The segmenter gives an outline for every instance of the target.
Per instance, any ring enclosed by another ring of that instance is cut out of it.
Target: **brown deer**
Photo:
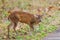
[[[12,11],[14,12],[9,11],[8,13],[10,13],[9,17],[8,15],[8,20],[12,21],[11,22],[11,24],[8,25],[8,37],[9,39],[9,35],[10,25],[12,25],[12,23],[14,24],[13,28],[16,33],[16,30],[15,30],[17,26],[18,21],[19,22],[24,23],[29,25],[32,30],[34,30],[33,24],[34,25],[35,24],[39,24],[37,23],[41,22],[41,15],[34,15],[27,12],[19,11]]]

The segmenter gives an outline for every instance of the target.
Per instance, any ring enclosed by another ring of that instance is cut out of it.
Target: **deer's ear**
[[[37,17],[39,16],[35,15],[33,16]]]
[[[37,19],[41,19],[43,15],[36,15],[38,16]]]
[[[38,19],[39,19],[43,16],[40,15],[33,15]]]

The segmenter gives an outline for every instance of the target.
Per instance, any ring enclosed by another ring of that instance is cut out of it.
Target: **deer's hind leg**
[[[18,23],[19,22],[14,22],[14,24],[13,28],[15,33],[17,34],[16,28]]]
[[[10,37],[10,32],[9,34],[10,30],[12,23],[11,23],[7,26],[8,32],[8,38],[10,38],[9,35]]]

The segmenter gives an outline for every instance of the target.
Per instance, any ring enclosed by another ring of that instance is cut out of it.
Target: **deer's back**
[[[32,19],[36,19],[34,17],[34,15],[24,12],[12,12],[14,13],[10,14],[8,18],[12,19],[10,20],[14,22],[19,21],[20,22],[29,24],[32,20]]]

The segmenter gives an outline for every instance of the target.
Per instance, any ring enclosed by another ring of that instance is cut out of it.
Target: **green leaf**
[[[16,40],[23,40],[23,37],[22,36],[18,36],[17,35]]]
[[[49,28],[47,30],[47,32],[52,32],[56,30],[58,28],[54,25],[53,25],[49,26]]]
[[[39,30],[42,31],[45,29],[45,25],[41,23],[39,27]]]

